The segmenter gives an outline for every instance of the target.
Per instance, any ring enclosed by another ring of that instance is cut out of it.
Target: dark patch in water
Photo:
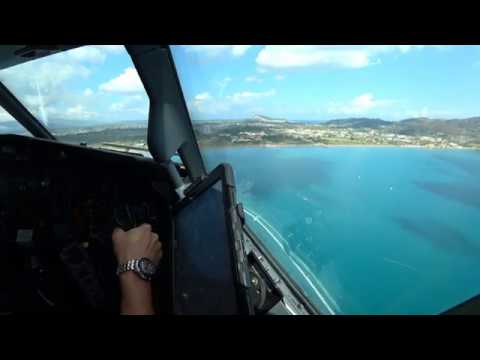
[[[439,248],[449,252],[454,252],[465,256],[480,257],[480,247],[476,244],[472,242],[459,231],[453,227],[437,221],[429,219],[424,219],[420,221],[411,220],[404,217],[392,217],[392,220],[403,229],[412,233],[429,241],[435,248]]]
[[[476,186],[444,183],[428,181],[414,181],[414,184],[418,187],[424,190],[450,200],[454,200],[459,202],[465,205],[480,209],[480,187]]]
[[[473,177],[480,177],[480,158],[460,158],[453,154],[449,155],[442,154],[438,154],[434,156],[437,159],[454,166],[461,170],[467,174]]]
[[[310,156],[308,152],[303,156],[285,157],[284,155],[294,151],[304,151],[300,149],[280,148],[243,148],[232,150],[227,149],[209,152],[207,157],[209,164],[217,164],[221,162],[226,162],[231,164],[234,168],[235,178],[239,181],[241,180],[249,185],[243,187],[243,191],[263,200],[268,202],[276,193],[288,190],[297,190],[301,192],[311,185],[315,185],[324,187],[328,186],[334,163],[319,156]]]
[[[300,191],[311,185],[320,185],[325,186],[329,180],[329,176],[331,169],[331,163],[327,161],[309,161],[298,159],[288,162],[276,159],[272,159],[268,164],[268,168],[261,163],[255,163],[255,160],[250,159],[248,169],[246,165],[239,164],[235,164],[238,178],[248,179],[255,173],[255,178],[250,189],[252,195],[263,198],[268,197],[273,193],[280,191],[285,188],[296,188]]]

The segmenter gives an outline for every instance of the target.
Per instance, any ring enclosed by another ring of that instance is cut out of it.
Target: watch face
[[[156,271],[156,267],[150,260],[146,258],[142,258],[141,260],[140,258],[139,264],[140,270],[144,273],[149,275],[152,276],[154,275]]]

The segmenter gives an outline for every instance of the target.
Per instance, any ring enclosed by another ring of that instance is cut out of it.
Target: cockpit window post
[[[168,164],[173,156],[178,152],[181,156],[192,182],[204,176],[206,172],[202,157],[196,141],[187,107],[168,46],[154,45],[126,45],[126,49],[130,55],[150,100],[148,123],[148,148],[154,159],[159,163]]]

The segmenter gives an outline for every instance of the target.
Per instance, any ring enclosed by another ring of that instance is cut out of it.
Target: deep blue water
[[[431,150],[400,148],[337,147],[333,148],[301,147],[269,148],[243,148],[204,149],[204,156],[210,170],[220,162],[231,163],[235,172],[238,196],[248,211],[247,221],[289,272],[302,286],[306,294],[324,312],[352,314],[426,314],[437,313],[480,293],[480,152],[471,150]]]

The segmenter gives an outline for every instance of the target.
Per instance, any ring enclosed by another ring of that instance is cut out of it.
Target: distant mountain
[[[429,137],[440,137],[458,143],[466,145],[478,144],[480,141],[480,117],[474,117],[462,119],[434,119],[422,117],[410,118],[399,121],[387,121],[379,119],[363,118],[356,118],[332,120],[324,123],[327,126],[339,128],[370,129],[380,130],[385,133],[420,137],[424,136]]]
[[[450,136],[480,136],[480,117],[471,117],[473,118],[459,119],[453,119],[445,120],[441,119],[419,118],[413,118],[407,119],[397,122],[392,122],[392,128],[396,130],[399,133],[407,135],[429,135],[442,134]]]
[[[267,122],[282,123],[286,123],[289,122],[285,119],[278,119],[265,116],[261,115],[255,115],[253,119],[251,120],[262,122]]]
[[[417,118],[410,118],[399,121],[387,121],[379,119],[369,118],[353,118],[332,120],[324,122],[325,125],[341,128],[364,128],[377,129],[381,128],[384,130],[406,135],[425,136],[442,134],[450,136],[464,136],[476,134],[480,135],[480,117],[475,117],[463,119],[434,119],[423,117]]]
[[[357,128],[370,128],[375,129],[383,126],[387,126],[391,125],[391,122],[379,119],[371,118],[348,118],[346,119],[337,119],[324,122],[323,124],[330,126],[340,127]]]

